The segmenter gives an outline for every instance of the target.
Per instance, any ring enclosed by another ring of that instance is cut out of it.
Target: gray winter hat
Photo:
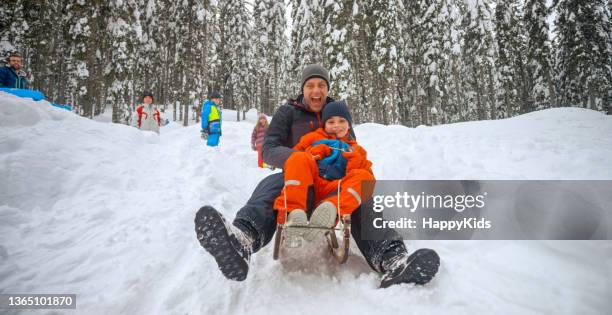
[[[311,79],[309,78],[317,77],[321,78],[326,81],[328,89],[329,91],[330,85],[330,79],[328,71],[322,66],[318,64],[310,64],[305,67],[302,72],[302,77],[301,92],[303,92],[303,88],[307,80]]]

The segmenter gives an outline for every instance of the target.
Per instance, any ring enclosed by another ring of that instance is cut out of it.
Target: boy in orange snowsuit
[[[345,101],[327,103],[322,112],[322,127],[303,136],[298,144],[292,148],[298,151],[293,153],[285,163],[284,168],[285,187],[275,201],[274,207],[278,212],[277,219],[278,223],[283,224],[287,221],[288,225],[299,226],[333,227],[336,222],[337,213],[341,217],[350,214],[359,207],[364,198],[361,185],[362,181],[375,181],[371,168],[372,164],[367,158],[367,152],[363,147],[359,146],[349,132],[352,123],[351,117]],[[333,154],[332,150],[340,150],[322,143],[314,144],[321,140],[340,140],[348,145],[348,149],[342,150],[341,154],[346,160],[346,173],[342,178],[334,179],[327,179],[320,176],[318,161]],[[306,215],[308,190],[311,185],[314,189],[314,204],[318,205],[313,212],[308,223]],[[312,238],[317,233],[306,231],[303,238]]]

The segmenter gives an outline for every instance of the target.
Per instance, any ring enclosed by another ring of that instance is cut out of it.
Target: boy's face
[[[143,99],[143,103],[148,104],[152,104],[153,100],[150,96],[145,96]]]
[[[335,134],[339,138],[345,137],[348,133],[349,129],[349,122],[344,118],[340,116],[333,116],[325,122],[325,131],[329,134]]]

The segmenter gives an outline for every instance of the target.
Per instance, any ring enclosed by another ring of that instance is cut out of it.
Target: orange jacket
[[[344,152],[343,154],[348,160],[346,172],[348,172],[353,169],[363,169],[369,171],[372,175],[373,173],[371,169],[372,163],[367,158],[367,151],[356,142],[349,133],[348,135],[338,140],[346,143],[353,148],[353,152]],[[336,135],[326,133],[323,128],[319,128],[309,133],[308,133],[301,137],[299,142],[293,148],[294,150],[303,151],[312,146],[314,142],[325,139],[329,139],[334,140],[338,139]]]

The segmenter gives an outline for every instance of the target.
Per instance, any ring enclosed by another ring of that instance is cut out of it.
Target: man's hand
[[[201,138],[205,140],[209,139],[208,138],[208,134],[207,130],[203,129],[201,131]]]
[[[330,147],[324,144],[319,144],[314,146],[308,147],[305,151],[312,155],[315,159],[315,160],[319,160],[324,158],[330,155],[331,151]]]

